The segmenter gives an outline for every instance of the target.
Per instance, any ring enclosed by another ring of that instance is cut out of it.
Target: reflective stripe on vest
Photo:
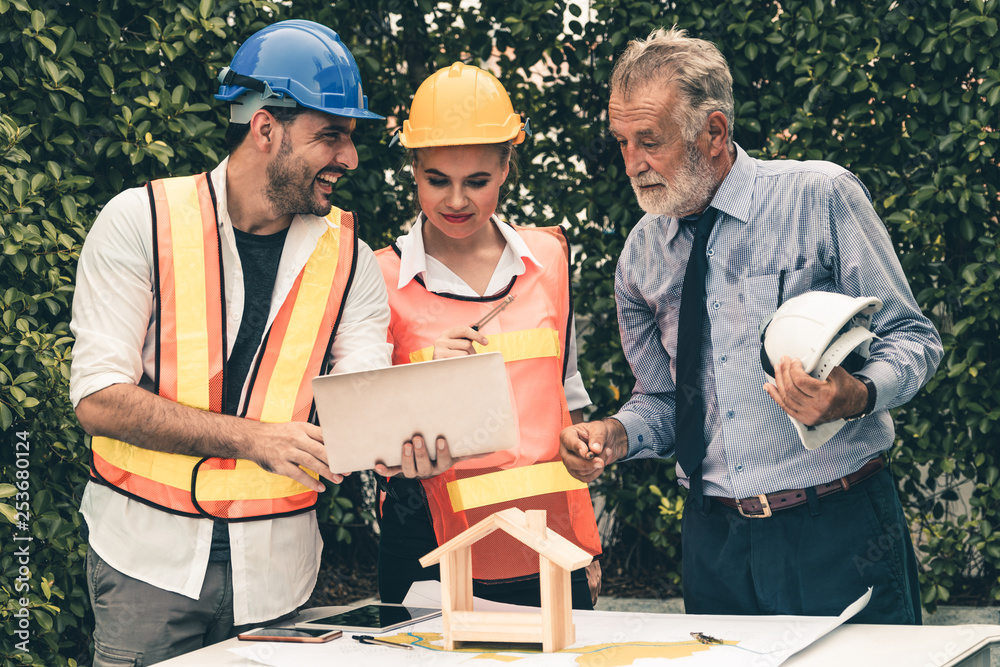
[[[199,409],[221,412],[223,404],[226,338],[220,242],[211,182],[207,174],[151,182],[148,186],[154,222],[154,267],[157,298],[157,354],[155,390],[160,396]],[[352,277],[356,250],[353,215],[334,208],[327,218],[329,224],[287,295],[270,327],[250,375],[244,417],[269,422],[308,421],[312,406],[311,379],[320,373],[342,309],[343,298]],[[317,494],[288,477],[267,472],[249,460],[203,458],[153,451],[108,438],[94,437],[92,443],[92,478],[144,503],[181,515],[238,521],[296,514],[313,508]]]
[[[560,332],[553,329],[540,328],[502,333],[493,333],[488,336],[489,344],[485,346],[473,341],[473,346],[477,353],[498,351],[502,353],[506,361],[560,356]],[[433,345],[410,353],[408,360],[412,363],[432,360],[433,354]]]
[[[502,470],[496,472],[448,482],[447,490],[451,506],[455,511],[462,511],[549,493],[586,489],[587,485],[571,476],[561,461],[558,461]]]
[[[439,476],[422,481],[439,545],[502,508],[547,509],[549,526],[595,556],[601,550],[588,486],[569,476],[558,455],[558,433],[570,423],[563,385],[566,343],[571,315],[569,284],[568,246],[560,228],[516,228],[544,269],[525,261],[526,269],[505,291],[487,298],[459,297],[428,292],[419,279],[398,290],[400,258],[392,247],[376,252],[387,285],[392,316],[389,335],[394,347],[394,365],[431,359],[434,341],[445,329],[478,320],[509,293],[519,297],[481,330],[489,340],[488,346],[474,345],[477,351],[501,351],[513,389],[519,428],[518,447],[459,464]],[[491,581],[514,579],[538,573],[538,554],[528,552],[500,530],[473,545],[473,571],[475,579]]]

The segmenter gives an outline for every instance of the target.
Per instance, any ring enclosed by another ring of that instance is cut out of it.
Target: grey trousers
[[[110,566],[92,549],[87,550],[87,577],[90,599],[95,618],[94,645],[94,667],[145,667],[232,637],[241,632],[294,616],[296,611],[268,622],[234,626],[232,574],[229,562],[209,562],[199,600],[164,590],[122,574]]]

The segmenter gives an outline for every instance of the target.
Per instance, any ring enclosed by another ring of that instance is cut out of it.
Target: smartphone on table
[[[324,643],[342,637],[342,630],[335,630],[311,628],[259,628],[237,635],[238,640],[257,641],[267,641],[313,643]]]

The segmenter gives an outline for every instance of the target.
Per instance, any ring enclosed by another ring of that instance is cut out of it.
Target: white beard
[[[651,170],[630,180],[640,207],[649,214],[680,217],[703,209],[709,202],[718,185],[711,165],[693,144],[689,144],[685,153],[685,163],[677,172],[672,183],[658,173]],[[651,190],[643,190],[641,186],[646,186],[658,183],[664,187]]]

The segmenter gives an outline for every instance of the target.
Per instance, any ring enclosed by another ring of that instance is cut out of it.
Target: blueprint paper
[[[271,667],[327,667],[333,664],[363,664],[367,667],[397,667],[401,665],[444,667],[644,667],[669,661],[669,667],[775,667],[836,628],[864,608],[871,596],[871,589],[838,617],[758,616],[710,616],[584,611],[574,611],[577,641],[562,651],[546,654],[536,645],[463,643],[457,651],[444,651],[440,617],[381,635],[380,639],[414,646],[410,651],[360,644],[345,634],[344,638],[325,644],[299,644],[257,643],[229,650],[241,656]],[[690,633],[701,633],[723,641],[723,645],[699,643]]]

